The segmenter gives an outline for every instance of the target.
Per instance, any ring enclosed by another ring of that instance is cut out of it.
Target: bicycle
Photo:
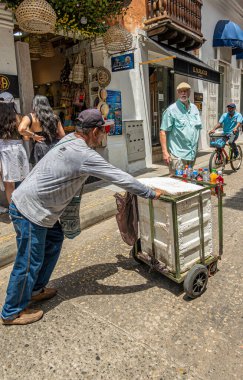
[[[211,173],[213,169],[225,171],[224,170],[226,166],[229,162],[233,171],[237,171],[240,169],[242,161],[242,150],[240,145],[236,145],[238,152],[238,154],[235,158],[235,154],[231,146],[227,142],[229,136],[222,134],[220,135],[210,134],[210,147],[214,147],[216,149],[212,153],[210,157],[209,164],[209,169]],[[227,153],[226,147],[228,147],[228,151]]]

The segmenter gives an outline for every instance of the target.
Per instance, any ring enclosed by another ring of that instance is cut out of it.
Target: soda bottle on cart
[[[210,182],[212,185],[216,185],[216,183],[218,176],[216,169],[213,169],[210,175]],[[212,188],[211,190],[212,194],[216,195],[215,194],[215,188]]]
[[[196,169],[194,171],[193,169],[192,176],[192,180],[196,181],[197,180],[198,172]]]
[[[218,175],[216,181],[217,187],[215,189],[216,194],[218,195],[220,190],[221,193],[222,195],[224,190],[223,189],[224,180],[222,171],[218,171]]]
[[[188,178],[191,179],[192,179],[193,173],[193,169],[191,165],[189,165],[188,170]]]
[[[179,174],[182,178],[184,171],[184,166],[182,161],[180,161]]]
[[[201,168],[199,168],[197,178],[196,177],[197,181],[203,181],[203,169]]]
[[[209,182],[209,173],[207,168],[204,168],[203,173],[203,181],[205,182]]]
[[[184,168],[181,158],[180,160],[179,158],[176,164],[175,171],[175,175],[178,176],[182,177],[183,176],[183,172]]]

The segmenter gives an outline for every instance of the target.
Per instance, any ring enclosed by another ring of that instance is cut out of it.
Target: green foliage
[[[124,0],[69,0],[71,1],[63,0],[48,0],[48,2],[54,9],[57,15],[57,21],[56,26],[57,30],[62,28],[65,32],[72,31],[76,33],[81,33],[86,36],[95,36],[104,33],[107,29],[107,20],[120,14],[125,11],[124,6]],[[18,5],[23,1],[21,0],[11,0],[5,2],[9,8],[16,9]]]

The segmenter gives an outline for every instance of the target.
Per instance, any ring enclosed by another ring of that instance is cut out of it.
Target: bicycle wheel
[[[231,151],[230,162],[231,168],[235,171],[239,170],[242,162],[242,150],[240,145],[237,145],[238,155],[235,159],[233,150]]]
[[[224,170],[226,163],[226,159],[221,149],[217,149],[211,154],[209,162],[209,170],[211,173],[213,169],[220,170],[224,171]]]

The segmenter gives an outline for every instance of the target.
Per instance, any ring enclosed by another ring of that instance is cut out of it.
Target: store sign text
[[[198,68],[193,66],[193,73],[197,74],[199,76],[207,77],[208,75],[208,71],[203,69]]]
[[[19,98],[19,90],[18,77],[17,75],[13,75],[5,74],[0,73],[0,94],[5,91],[10,93],[12,94],[14,98]]]

